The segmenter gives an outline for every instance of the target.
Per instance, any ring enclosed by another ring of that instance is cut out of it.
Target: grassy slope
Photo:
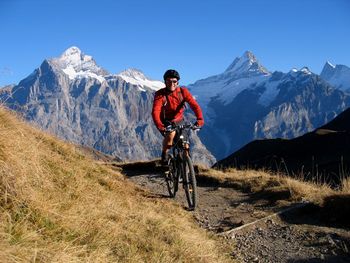
[[[0,258],[2,262],[153,262],[222,262],[227,260],[219,248],[220,243],[197,226],[190,215],[174,204],[150,197],[127,181],[117,172],[98,164],[85,156],[73,146],[58,140],[23,123],[4,109],[0,108]]]

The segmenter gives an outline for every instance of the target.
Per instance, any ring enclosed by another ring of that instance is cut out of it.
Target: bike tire
[[[197,204],[197,200],[198,196],[197,191],[197,184],[194,169],[191,158],[190,157],[185,155],[184,157],[183,155],[183,180],[184,188],[189,208],[189,209],[193,210],[196,208]]]
[[[170,197],[175,198],[178,188],[178,181],[176,165],[175,159],[171,156],[169,156],[169,163],[168,161],[169,170],[166,175],[166,181],[167,187],[169,194]]]

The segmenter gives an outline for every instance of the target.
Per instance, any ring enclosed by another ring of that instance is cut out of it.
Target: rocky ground
[[[303,204],[293,204],[266,196],[247,193],[228,187],[198,182],[199,201],[197,209],[192,213],[200,226],[221,236],[228,242],[233,245],[232,258],[242,262],[344,262],[350,262],[350,233],[349,229],[324,224],[317,212],[311,205]],[[146,171],[124,170],[125,174],[136,184],[149,191],[153,195],[180,203],[186,209],[187,205],[184,193],[181,187],[174,201],[169,198],[165,182],[161,173],[155,174]]]

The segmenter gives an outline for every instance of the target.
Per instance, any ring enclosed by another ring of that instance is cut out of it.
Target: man
[[[162,164],[167,164],[167,152],[172,146],[175,135],[175,131],[166,134],[166,128],[168,125],[180,123],[183,119],[184,108],[186,101],[195,114],[197,119],[196,125],[200,127],[204,125],[203,115],[200,107],[187,88],[178,86],[178,81],[181,79],[179,74],[176,70],[168,69],[163,76],[166,87],[159,90],[155,93],[152,112],[152,116],[155,124],[164,137],[162,151]]]

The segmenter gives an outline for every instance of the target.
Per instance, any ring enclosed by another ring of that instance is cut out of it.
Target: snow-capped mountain
[[[247,51],[240,57],[235,58],[233,62],[223,73],[198,81],[193,84],[188,86],[192,93],[196,98],[205,112],[206,121],[210,121],[216,117],[208,106],[213,97],[219,100],[224,104],[230,103],[241,91],[252,85],[265,81],[271,74],[268,70],[260,64],[254,55],[249,51]]]
[[[245,77],[249,76],[265,74],[269,75],[271,73],[263,66],[262,66],[253,53],[249,51],[246,51],[241,57],[237,57],[232,63],[225,71],[225,73],[230,73],[231,76],[238,76],[242,77],[245,76]]]
[[[22,113],[26,119],[35,123],[45,130],[49,131],[66,140],[86,146],[90,146],[102,152],[116,156],[124,160],[143,160],[152,159],[160,156],[162,138],[152,121],[151,114],[154,94],[154,90],[161,87],[161,82],[149,80],[142,72],[133,69],[127,70],[119,74],[113,75],[97,65],[92,57],[84,54],[75,46],[65,51],[60,57],[46,60],[31,74],[14,87],[7,88],[0,92],[0,101],[4,101],[7,106]],[[213,164],[216,160],[206,149],[196,134],[190,138],[194,141],[193,156],[195,161],[204,164]]]
[[[108,71],[98,66],[92,56],[86,55],[77,47],[74,46],[67,49],[60,57],[56,58],[50,59],[50,63],[55,65],[62,70],[68,76],[70,80],[74,80],[80,78],[92,78],[96,79],[100,82],[106,81],[106,78],[110,79],[111,75]],[[144,88],[150,88],[154,90],[157,90],[164,87],[164,83],[156,80],[152,80],[146,77],[142,71],[137,69],[128,69],[111,76],[116,76],[120,77],[128,83],[138,86],[140,90],[144,90]]]
[[[271,73],[261,65],[252,53],[247,51],[240,58],[236,58],[232,64],[221,74],[198,81],[189,86],[205,112],[206,124],[201,135],[202,140],[211,152],[219,159],[230,154],[254,139],[261,138],[275,138],[279,137],[288,138],[299,136],[322,125],[350,106],[350,97],[341,90],[335,88],[305,67],[299,70],[293,69],[287,73],[277,72]]]
[[[50,62],[53,64],[55,64],[66,73],[69,79],[73,80],[77,78],[84,78],[88,77],[95,78],[101,82],[105,81],[104,76],[109,74],[107,71],[97,65],[92,56],[86,55],[77,47],[73,46],[66,50],[60,57],[51,59]]]
[[[125,80],[126,82],[140,87],[141,91],[144,87],[152,88],[150,89],[157,90],[165,87],[165,85],[162,81],[152,80],[146,77],[142,71],[137,69],[128,69],[124,71],[123,71],[116,75],[118,76]]]
[[[344,91],[349,92],[350,92],[350,68],[344,65],[333,65],[329,62],[327,61],[323,68],[322,72],[321,72],[320,76],[331,84],[335,87]]]

